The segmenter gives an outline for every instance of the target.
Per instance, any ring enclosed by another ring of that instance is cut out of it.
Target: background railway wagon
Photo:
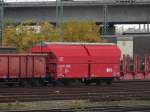
[[[72,43],[44,43],[46,44],[41,46],[39,45],[35,46],[32,48],[32,52],[35,53],[47,53],[49,54],[48,63],[48,68],[50,76],[56,80],[59,79],[81,79],[91,81],[97,81],[100,79],[109,79],[111,82],[113,78],[118,77],[119,77],[120,73],[120,53],[121,55],[119,48],[114,44],[95,44],[97,43],[92,44]]]
[[[16,81],[25,79],[40,78],[44,78],[46,74],[46,56],[48,55],[42,54],[0,54],[0,80]]]

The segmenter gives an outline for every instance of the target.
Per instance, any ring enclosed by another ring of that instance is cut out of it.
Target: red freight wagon
[[[93,81],[96,82],[102,79],[112,79],[120,76],[120,55],[121,53],[118,47],[114,44],[108,44],[88,43],[45,43],[45,45],[43,44],[42,46],[38,45],[33,47],[32,50],[33,53],[47,53],[49,54],[48,59],[48,63],[49,75],[56,80],[59,79],[81,79],[87,82]]]
[[[48,55],[42,54],[0,54],[0,77],[1,81],[3,79],[20,79],[37,78],[44,78],[46,74],[46,56]]]

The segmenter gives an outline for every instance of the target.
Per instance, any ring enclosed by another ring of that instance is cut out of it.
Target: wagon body
[[[87,53],[84,48],[85,47],[73,45],[57,45],[53,44],[55,45],[48,45],[42,48],[42,52],[47,53],[49,54],[48,63],[48,72],[52,78],[53,77],[54,79],[69,78],[87,78],[88,76],[88,57]],[[40,52],[41,48],[39,48],[37,47],[32,49],[32,52]]]
[[[121,53],[118,47],[115,45],[86,45],[85,47],[87,50],[89,54],[90,59],[89,57],[90,62],[89,60],[90,68],[90,77],[93,78],[109,78],[120,77],[120,57]]]
[[[40,78],[45,77],[46,73],[46,59],[47,55],[43,54],[0,54],[0,79],[16,79],[20,78],[18,79],[29,78]]]
[[[119,77],[120,75],[120,57],[121,53],[119,48],[114,44],[102,44],[92,43],[94,44],[86,43],[87,44],[79,43],[46,43],[46,44],[42,46],[38,45],[33,47],[32,50],[33,53],[47,53],[49,54],[48,59],[48,66],[49,72],[48,70],[49,75],[55,79],[59,79],[72,78],[77,79],[75,78],[85,79],[89,79],[108,78],[112,78]]]

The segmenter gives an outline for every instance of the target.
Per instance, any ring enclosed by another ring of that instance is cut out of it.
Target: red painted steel
[[[132,66],[131,62],[132,64],[132,60],[129,55],[123,55],[123,80],[133,80],[134,78],[134,74],[133,76],[134,72],[134,71],[131,70],[131,64]]]
[[[144,67],[145,65],[144,70],[145,77],[143,77],[147,80],[150,80],[150,54],[145,54]]]
[[[99,63],[97,64],[91,64],[91,78],[112,78],[116,77],[116,78],[120,77],[120,64],[109,64],[105,63],[107,64],[103,63],[104,64]]]
[[[43,46],[35,46],[32,48],[32,52],[35,53],[40,53],[40,52],[49,54],[49,66],[48,64],[49,71],[48,71],[51,75],[53,77],[56,79],[63,78],[106,78],[120,77],[120,57],[121,53],[119,49],[116,45],[92,45],[84,44],[86,45],[80,44],[76,45],[70,44],[47,44]]]
[[[6,56],[0,56],[0,78],[7,78],[8,72],[8,57]]]
[[[122,70],[123,68],[123,74],[126,74],[127,72],[127,59],[125,55],[123,55],[123,59],[122,63],[123,65]]]
[[[126,73],[125,75],[124,73],[123,80],[134,80],[134,78],[133,73]]]
[[[34,56],[34,63],[33,61],[34,65],[34,70],[33,68],[34,72],[33,70],[34,74],[34,77],[38,77],[36,78],[40,77],[38,78],[43,77],[44,78],[46,74],[46,59],[45,58],[47,57],[42,58],[44,57],[38,56]]]
[[[83,63],[87,62],[88,58],[87,56],[87,52],[85,50],[83,46],[79,45],[66,45],[60,44],[62,45],[51,44],[47,44],[47,45],[40,47],[42,46],[36,46],[32,47],[32,53],[48,53],[50,58],[50,62],[53,63],[51,62],[66,63]],[[57,56],[57,60],[56,58],[55,56]]]
[[[69,64],[65,63],[67,64],[57,64],[57,71],[56,69],[57,74],[56,72],[57,76],[54,78],[88,78],[88,64],[72,64],[74,63]]]
[[[147,54],[145,54],[144,63],[144,72],[146,76],[150,71],[149,64],[149,55]]]
[[[140,56],[136,54],[134,57],[134,79],[137,80],[143,80],[144,79],[144,75],[142,70],[141,69],[141,60]]]
[[[0,54],[0,78],[34,78],[32,77],[36,78],[45,77],[46,73],[46,56],[48,55],[42,54]]]
[[[149,59],[150,55],[148,54],[146,54],[144,58],[144,63],[142,60],[141,56],[137,54],[135,54],[132,60],[128,55],[126,56],[124,56],[123,61],[123,69],[124,73],[123,80],[149,80],[150,78],[150,59],[149,61],[150,57]],[[131,65],[133,65],[133,72],[131,69]]]
[[[97,46],[99,45],[93,46],[87,45],[85,46],[89,53],[91,66],[91,73],[90,73],[92,78],[107,78],[120,77],[120,58],[121,52],[119,48],[115,45],[105,45]]]
[[[21,62],[20,60],[20,77],[23,78],[27,78],[27,77],[26,73],[27,75],[26,69],[27,71],[26,67],[27,69],[27,63],[26,65],[27,60],[26,62],[27,58],[26,56],[23,57],[22,55],[20,58]]]
[[[20,74],[19,75],[20,69],[19,71],[20,67],[20,62],[18,61],[20,61],[18,56],[8,56],[9,60],[8,58],[8,64],[9,68],[8,66],[9,71],[9,75],[8,78],[18,78]]]
[[[90,62],[95,63],[109,63],[107,64],[114,63],[118,63],[116,64],[120,63],[120,58],[121,52],[119,48],[115,45],[99,45],[93,46],[95,45],[89,46],[91,45],[86,45],[86,47],[90,55],[90,60],[93,60]]]
[[[48,63],[48,71],[54,79],[67,78],[87,78],[88,76],[88,55],[83,46],[78,45],[51,45],[51,44],[42,47],[42,52],[47,53],[49,54]],[[34,47],[33,49],[32,47],[32,52],[41,52],[41,47]]]

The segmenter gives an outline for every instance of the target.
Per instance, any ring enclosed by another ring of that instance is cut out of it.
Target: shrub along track
[[[89,86],[79,85],[81,86],[60,86],[54,87],[50,86],[44,87],[23,87],[25,88],[17,87],[10,88],[6,87],[0,87],[0,102],[7,102],[26,101],[38,101],[57,100],[75,100],[84,99],[92,101],[111,101],[130,100],[150,100],[150,81],[136,81],[132,82],[116,82],[113,84],[109,86],[106,85],[98,86],[93,85]]]

